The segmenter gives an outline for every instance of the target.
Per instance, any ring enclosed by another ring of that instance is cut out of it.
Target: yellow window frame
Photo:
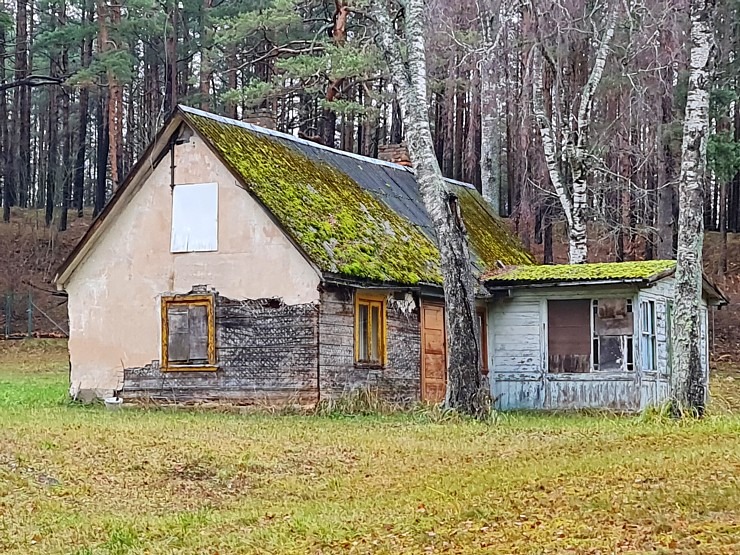
[[[162,296],[161,301],[161,348],[162,352],[161,371],[165,372],[190,371],[216,371],[216,341],[214,295],[176,295],[174,296]],[[187,365],[170,363],[168,357],[169,333],[169,324],[168,311],[171,306],[205,306],[207,314],[207,352],[208,360],[206,365]]]
[[[357,364],[378,365],[386,365],[386,332],[387,326],[386,295],[357,292],[355,296],[355,308],[354,343],[355,361]],[[379,360],[364,360],[360,358],[360,306],[367,306],[368,321],[366,341],[366,345],[371,346],[372,322],[373,324],[372,308],[375,307],[379,308],[380,320],[378,327],[378,354]]]

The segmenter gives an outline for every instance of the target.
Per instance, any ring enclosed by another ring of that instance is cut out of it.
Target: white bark
[[[501,2],[496,17],[498,25],[494,26],[494,17],[489,5],[492,0],[478,0],[477,4],[483,39],[482,48],[482,58],[480,64],[481,86],[480,100],[481,106],[481,194],[491,206],[496,214],[501,214],[501,202],[500,155],[504,125],[499,96],[501,92],[499,85],[502,79],[498,72],[501,63],[497,51],[503,31],[508,28],[515,10],[514,3]]]
[[[589,166],[588,155],[592,108],[595,95],[602,78],[616,24],[618,4],[617,0],[611,0],[607,13],[605,29],[596,52],[592,69],[581,93],[574,135],[567,142],[563,152],[559,153],[554,136],[556,131],[546,112],[544,100],[544,62],[543,45],[536,45],[533,57],[533,110],[539,126],[546,161],[551,182],[565,214],[569,241],[569,260],[571,264],[586,263],[588,252],[586,214],[588,195],[588,176]],[[569,168],[567,180],[560,168],[560,159],[562,155]],[[534,12],[534,1],[531,6]]]
[[[501,186],[499,169],[500,165],[501,130],[500,119],[498,113],[498,84],[494,67],[495,62],[492,58],[487,57],[482,61],[480,70],[481,78],[481,92],[480,96],[481,108],[481,191],[484,198],[491,206],[496,214],[500,214],[501,208]]]
[[[712,17],[714,10],[714,0],[691,0],[691,49],[689,83],[683,132],[682,155],[679,185],[679,221],[675,299],[671,325],[673,354],[671,380],[674,415],[679,416],[688,412],[701,416],[704,411],[706,388],[701,362],[700,337],[700,310],[702,291],[702,272],[704,183],[706,167],[706,154],[709,131],[709,101],[714,44]]]
[[[447,340],[448,377],[445,403],[447,407],[477,416],[483,416],[488,409],[483,377],[480,371],[477,324],[475,309],[475,282],[472,271],[466,232],[455,196],[444,180],[435,155],[428,114],[427,84],[424,33],[424,0],[408,0],[404,2],[403,37],[397,36],[386,1],[374,0],[369,7],[378,27],[377,42],[388,64],[393,82],[399,93],[408,148],[423,202],[434,226],[441,259],[441,268],[444,285]],[[406,61],[401,54],[400,41],[405,45]]]

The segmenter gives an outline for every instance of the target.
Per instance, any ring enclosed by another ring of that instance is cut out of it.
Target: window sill
[[[636,374],[634,371],[594,371],[590,372],[571,373],[561,372],[556,373],[548,372],[546,374],[547,380],[555,382],[566,381],[634,381]]]
[[[165,367],[161,367],[159,371],[169,373],[178,372],[214,372],[218,370],[218,367],[214,365],[180,366],[170,365]]]
[[[357,361],[354,363],[354,367],[359,369],[363,369],[372,370],[370,369],[383,370],[386,364],[378,362],[365,362]]]

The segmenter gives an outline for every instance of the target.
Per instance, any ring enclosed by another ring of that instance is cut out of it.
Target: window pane
[[[591,326],[592,304],[590,300],[548,300],[548,370],[553,373],[570,372],[589,372],[592,346],[592,335]]]
[[[374,362],[379,362],[380,360],[380,307],[374,304],[371,308],[371,331],[370,335],[371,347],[371,354],[370,359]]]
[[[369,322],[368,305],[364,304],[358,304],[358,328],[357,332],[358,350],[358,354],[359,360],[364,361],[369,360],[369,353],[368,336]]]
[[[646,371],[654,370],[654,345],[653,338],[647,334],[642,337],[642,343],[641,347],[642,355],[642,369]]]
[[[168,321],[168,345],[167,354],[168,362],[180,363],[184,363],[188,361],[190,355],[189,332],[189,314],[188,307],[184,305],[173,305],[168,307],[167,315]]]
[[[604,371],[619,371],[623,370],[623,363],[624,361],[622,349],[622,336],[601,336],[599,343],[599,359],[600,363],[599,370]]]
[[[207,310],[207,306],[191,306],[189,312],[189,330],[190,362],[208,363],[208,331]]]

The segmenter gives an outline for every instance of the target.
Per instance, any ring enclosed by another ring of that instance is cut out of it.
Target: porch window
[[[386,336],[386,317],[385,296],[357,293],[355,305],[355,361],[359,363],[385,364]]]
[[[649,301],[643,301],[640,305],[641,338],[640,345],[642,368],[643,371],[655,371],[657,366],[656,361],[655,303],[651,300]]]
[[[634,320],[631,299],[615,299],[585,300],[548,300],[548,370],[552,373],[574,373],[634,371],[633,348]]]
[[[590,371],[591,343],[591,300],[548,300],[548,365],[550,373],[582,373]]]
[[[172,190],[171,253],[178,253],[216,251],[218,247],[218,185],[214,183],[177,185]]]
[[[214,298],[210,295],[167,296],[162,298],[162,360],[161,367],[163,371],[179,371],[216,370],[215,330],[214,313]]]

